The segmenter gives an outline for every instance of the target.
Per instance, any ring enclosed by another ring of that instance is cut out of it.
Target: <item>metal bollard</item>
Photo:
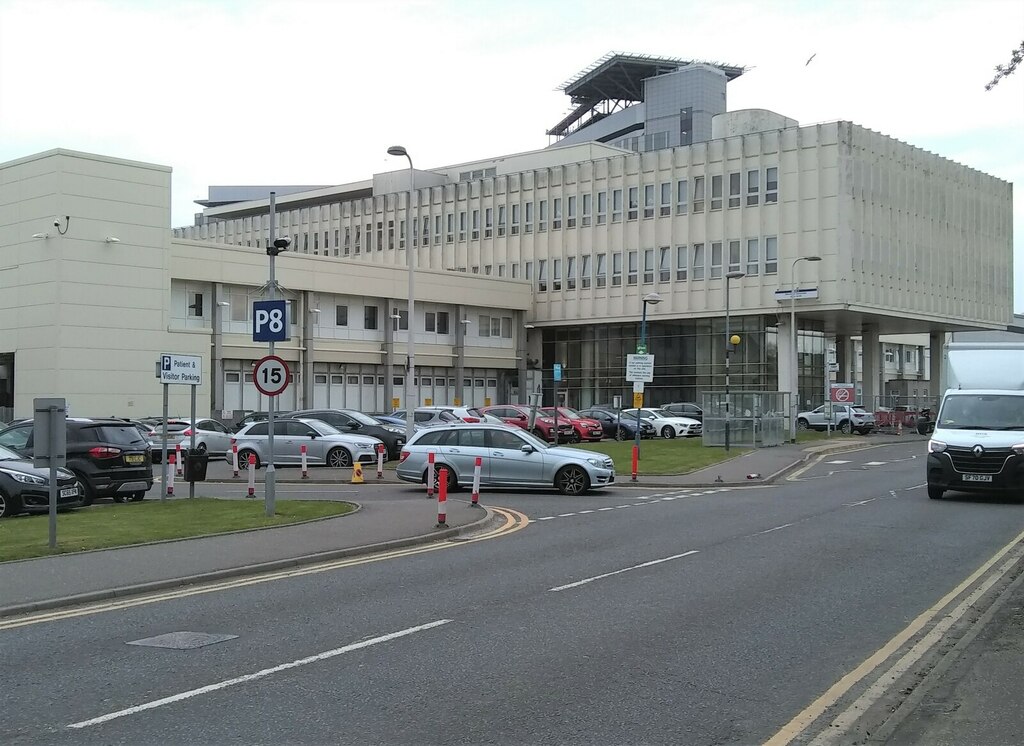
[[[439,470],[438,509],[438,520],[436,528],[447,528],[446,517],[447,484],[448,478],[448,469],[442,466]]]
[[[471,506],[479,507],[479,496],[482,461],[482,457],[476,457],[475,461],[474,470],[473,486],[472,491]]]
[[[635,482],[637,481],[638,469],[639,451],[638,447],[634,443],[632,450],[632,470],[631,481]]]
[[[428,499],[432,499],[434,495],[434,476],[435,452],[428,452],[428,466],[427,489],[427,495]]]
[[[301,460],[301,479],[308,479],[307,460],[307,446],[303,444],[300,446]]]
[[[256,459],[254,454],[250,454],[248,461],[248,492],[247,497],[251,498],[255,498],[255,473],[256,469],[255,467]]]
[[[235,478],[239,477],[238,449],[237,443],[233,439],[232,444],[233,474]]]
[[[168,469],[168,480],[166,488],[166,492],[167,496],[173,496],[174,488],[174,482],[176,467],[176,461],[175,454],[167,454],[172,468]]]
[[[385,448],[384,444],[380,443],[377,447],[377,479],[383,479],[384,460]]]
[[[179,443],[175,445],[176,467],[176,475],[179,477],[183,475],[182,464],[183,461],[181,455],[181,444]]]

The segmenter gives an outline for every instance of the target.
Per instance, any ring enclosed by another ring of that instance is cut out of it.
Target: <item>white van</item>
[[[927,488],[930,499],[940,499],[946,491],[997,493],[1017,498],[1024,498],[1024,390],[975,389],[977,390],[948,390],[943,398],[929,445],[927,460]]]

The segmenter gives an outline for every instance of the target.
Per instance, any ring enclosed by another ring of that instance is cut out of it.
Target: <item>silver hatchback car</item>
[[[569,447],[554,447],[521,428],[500,424],[478,423],[457,423],[421,429],[403,448],[396,474],[402,481],[425,484],[428,471],[428,453],[435,452],[435,482],[439,479],[438,471],[441,466],[447,467],[449,488],[472,485],[476,458],[481,457],[481,485],[491,487],[515,487],[556,488],[564,495],[580,495],[591,489],[613,484],[615,474],[613,461],[603,454]]]
[[[275,419],[275,446],[274,459],[275,465],[301,465],[301,446],[307,446],[307,464],[343,468],[351,467],[355,461],[366,464],[377,462],[377,446],[383,442],[370,436],[342,433],[335,428],[318,420],[306,419]],[[265,421],[250,424],[234,435],[238,446],[239,467],[247,470],[250,455],[256,455],[256,469],[266,464],[268,457],[269,423]]]

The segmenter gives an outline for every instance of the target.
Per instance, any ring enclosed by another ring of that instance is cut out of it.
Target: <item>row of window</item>
[[[351,385],[384,385],[385,380],[384,376],[330,374],[330,383],[334,385],[346,384]],[[455,387],[456,378],[433,378],[416,376],[413,381],[414,386],[428,385]],[[463,378],[464,387],[484,388],[486,383],[486,388],[497,388],[497,379],[493,378],[484,379],[480,378]],[[225,381],[229,383],[238,383],[242,381],[243,374],[239,372],[225,372]],[[328,384],[328,374],[315,373],[314,378],[314,384]],[[405,386],[405,376],[393,376],[393,386]],[[253,382],[253,373],[244,373],[244,383]],[[289,375],[289,383],[295,383],[295,375]]]
[[[612,252],[609,266],[609,254],[588,255],[577,258],[555,259],[538,261],[537,290],[541,292],[563,290],[563,265],[564,267],[564,288],[568,290],[613,286],[632,285],[660,282],[714,279],[722,278],[725,272],[741,271],[750,276],[778,274],[778,240],[774,235],[762,238],[737,239],[672,247],[668,246],[642,250],[643,266],[641,274],[640,264],[641,252],[637,250]],[[548,274],[549,262],[551,271],[550,281]]]

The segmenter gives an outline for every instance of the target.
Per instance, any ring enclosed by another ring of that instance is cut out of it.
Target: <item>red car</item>
[[[603,425],[595,419],[584,417],[574,410],[566,407],[545,407],[539,410],[549,417],[555,418],[557,413],[557,419],[560,425],[563,421],[568,421],[574,429],[574,433],[570,442],[591,441],[600,441],[603,436]]]
[[[522,405],[496,405],[498,406],[480,407],[479,411],[502,419],[506,424],[518,426],[524,429],[529,429],[530,407]],[[544,415],[538,410],[533,431],[536,436],[547,441],[554,441],[555,423],[553,419]],[[567,421],[560,421],[558,426],[559,442],[569,442],[575,434],[573,426]]]

